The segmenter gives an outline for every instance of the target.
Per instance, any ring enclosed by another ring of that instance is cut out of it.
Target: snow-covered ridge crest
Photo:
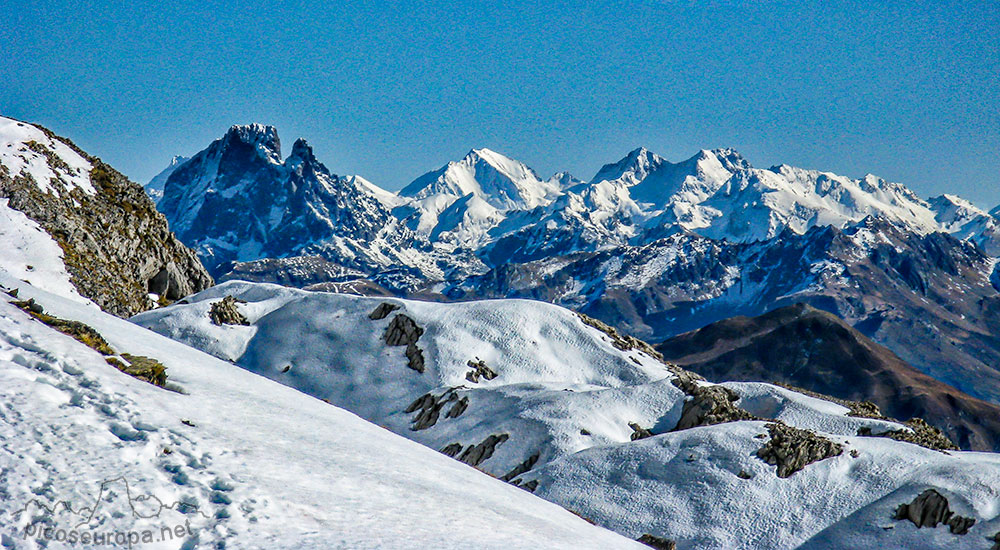
[[[38,127],[9,118],[0,116],[0,166],[4,167],[12,178],[22,176],[31,178],[43,193],[53,193],[58,196],[61,189],[69,190],[77,187],[90,195],[96,192],[90,180],[90,171],[94,168],[91,163],[66,143],[52,137]]]

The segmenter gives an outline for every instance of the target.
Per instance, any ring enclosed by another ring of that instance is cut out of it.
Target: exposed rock
[[[465,404],[461,411],[452,415],[461,402],[454,388],[447,391],[437,398],[431,392],[418,398],[407,407],[404,412],[409,413],[418,412],[412,421],[411,429],[417,431],[429,428],[435,425],[439,418],[441,410],[446,404],[454,402],[455,404],[445,417],[454,418],[460,415],[467,406],[468,399],[464,398]]]
[[[992,550],[1000,550],[1000,532],[998,532],[991,538],[987,540],[989,540],[995,543],[994,544],[991,549]]]
[[[787,478],[807,465],[824,459],[840,455],[844,451],[842,446],[810,431],[796,428],[780,423],[771,423],[766,425],[770,434],[770,440],[757,452],[757,456],[769,464],[777,466],[777,477]]]
[[[896,430],[875,434],[867,427],[863,427],[858,430],[858,436],[867,436],[884,437],[915,444],[929,449],[942,451],[953,450],[958,450],[957,446],[940,430],[930,425],[920,418],[913,418],[903,423],[912,430]]]
[[[508,482],[531,470],[538,460],[540,455],[536,452],[501,478],[503,480]]]
[[[421,349],[412,343],[407,345],[405,352],[408,367],[420,373],[425,373],[425,360]]]
[[[455,458],[462,450],[464,446],[460,443],[452,443],[443,448],[440,452],[450,457]]]
[[[245,301],[239,300],[230,295],[226,295],[223,299],[212,304],[209,314],[213,324],[221,326],[224,325],[248,325],[250,324],[246,317],[240,312],[236,306],[237,303],[246,303]]]
[[[463,414],[467,410],[469,402],[468,397],[463,397],[454,403],[450,410],[446,414],[446,418],[457,418]]]
[[[616,329],[598,320],[581,313],[577,312],[577,314],[584,323],[606,334],[611,340],[613,346],[622,351],[638,350],[658,360],[663,361],[663,356],[650,345],[643,341],[626,334],[622,334]]]
[[[469,360],[467,364],[472,370],[467,372],[465,377],[469,382],[478,383],[480,379],[491,380],[497,377],[497,374],[491,369],[487,365],[484,360],[477,359],[475,361]]]
[[[67,174],[65,163],[46,143],[34,142],[30,145],[33,151],[44,156],[49,166],[58,177],[47,183],[56,192],[43,192],[37,183],[23,173],[11,178],[9,171],[0,170],[0,198],[8,198],[8,206],[23,213],[42,227],[62,249],[64,263],[77,292],[97,303],[104,311],[120,316],[127,317],[153,307],[147,294],[154,293],[172,301],[212,286],[212,279],[193,252],[177,240],[142,188],[97,158],[89,156],[68,140],[39,127],[52,142],[60,141],[92,164],[89,180],[96,193],[90,193],[63,181],[61,174]]]
[[[948,525],[951,533],[958,535],[967,534],[970,527],[976,523],[975,518],[964,517],[956,515],[950,508],[947,498],[934,489],[927,489],[911,502],[902,504],[897,508],[894,519],[899,520],[909,520],[919,528],[926,527],[936,527],[940,524]]]
[[[719,385],[702,386],[688,376],[682,374],[673,380],[673,384],[690,396],[684,403],[681,416],[673,431],[678,431],[700,426],[705,426],[740,420],[753,420],[757,418],[734,404],[739,400],[739,395],[731,389]]]
[[[633,430],[633,432],[630,437],[630,441],[634,441],[651,437],[654,435],[649,429],[643,428],[637,423],[629,423],[629,427]]]
[[[538,486],[538,480],[531,480],[527,482],[522,483],[520,479],[516,479],[510,482],[513,485],[523,489],[529,492],[534,493]]]
[[[737,473],[737,477],[746,480],[752,479],[753,475],[741,468],[740,472]]]
[[[372,311],[369,315],[369,319],[374,320],[381,320],[387,317],[393,311],[400,309],[400,305],[387,302],[383,302]]]
[[[32,299],[20,302],[11,303],[29,313],[34,318],[66,335],[70,336],[105,356],[115,355],[115,352],[101,334],[87,324],[76,321],[61,319],[45,313],[43,307]]]
[[[107,362],[121,371],[136,378],[160,387],[165,387],[167,382],[166,367],[158,361],[152,358],[144,356],[133,355],[125,353],[120,356],[129,364],[124,364],[115,358],[108,358]]]
[[[399,314],[394,317],[385,331],[383,337],[387,345],[394,346],[406,346],[405,355],[407,359],[409,368],[421,373],[425,372],[425,362],[422,350],[415,344],[425,330],[418,326],[414,320],[404,314]]]
[[[649,534],[644,534],[636,540],[639,542],[657,550],[676,550],[676,545],[675,541],[661,537]]]
[[[423,328],[419,327],[413,319],[403,314],[397,314],[392,320],[384,333],[384,340],[388,346],[402,346],[415,344],[420,337],[424,332]]]
[[[490,435],[482,442],[477,445],[470,445],[462,454],[459,458],[460,461],[475,467],[491,457],[494,453],[497,446],[509,439],[509,435],[505,433],[497,435]]]

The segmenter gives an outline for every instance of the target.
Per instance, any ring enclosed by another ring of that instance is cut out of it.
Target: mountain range
[[[736,314],[754,316],[801,301],[837,315],[923,372],[982,399],[1000,402],[1000,340],[994,324],[1000,278],[995,257],[1000,254],[1000,220],[962,198],[947,194],[925,200],[904,186],[870,175],[857,179],[784,165],[758,169],[733,149],[704,150],[675,164],[642,147],[601,168],[587,183],[563,172],[544,179],[522,163],[487,149],[474,149],[464,157],[421,176],[393,194],[357,176],[333,177],[301,140],[284,161],[273,126],[234,126],[225,136],[168,174],[159,206],[177,232],[220,280],[241,279],[302,287],[443,300],[515,297],[541,299],[585,313],[633,335],[657,342]]]
[[[869,176],[859,180],[783,166],[757,170],[732,149],[704,151],[673,164],[642,148],[604,167],[588,183],[562,172],[547,178],[493,151],[478,148],[392,194],[357,176],[336,176],[298,139],[285,158],[275,129],[261,125],[235,126],[201,153],[174,160],[146,191],[68,140],[32,124],[0,118],[0,478],[0,545],[6,548],[52,548],[42,525],[54,532],[85,509],[93,533],[158,531],[161,522],[184,524],[184,533],[157,542],[163,548],[852,548],[986,548],[1000,540],[998,440],[997,378],[995,216],[955,196],[923,200],[903,186]],[[94,490],[109,481],[162,503],[154,517],[128,512],[137,500],[114,492],[93,506]]]

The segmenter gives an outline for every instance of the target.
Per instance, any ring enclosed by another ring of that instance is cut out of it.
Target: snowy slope
[[[70,281],[70,277],[63,260],[63,251],[55,241],[36,223],[22,213],[7,206],[8,199],[0,199],[0,244],[0,266],[6,273],[15,278],[27,282],[36,287],[81,303],[92,304],[89,300],[80,296],[76,288]]]
[[[0,299],[0,487],[3,500],[0,527],[4,548],[41,548],[35,537],[22,538],[27,515],[12,516],[23,508],[38,521],[44,515],[42,507],[68,500],[77,509],[105,495],[92,520],[78,529],[105,532],[152,529],[159,537],[161,526],[189,525],[190,531],[171,542],[143,545],[150,548],[209,547],[244,548],[469,548],[635,548],[640,546],[587,523],[560,508],[366,422],[349,413],[129,323],[34,288],[0,272],[0,285],[19,287],[21,297],[35,297],[51,314],[85,322],[105,336],[117,351],[156,357],[168,367],[169,382],[183,389],[183,394],[162,389],[117,372],[98,353],[34,320]],[[54,518],[54,527],[69,528],[82,522],[65,511]],[[180,501],[198,509],[185,514],[174,510]],[[153,495],[168,508],[156,507],[141,495]],[[136,519],[129,511],[130,504],[148,518]]]
[[[51,192],[59,196],[60,191],[78,188],[89,194],[97,192],[90,181],[90,172],[93,167],[90,162],[70,147],[58,139],[54,139],[36,126],[5,117],[0,116],[0,166],[7,170],[10,177],[30,177],[42,192]],[[53,154],[62,161],[55,167],[51,166],[45,153]]]
[[[753,415],[816,431],[845,446],[842,455],[807,466],[789,478],[776,478],[775,469],[754,456],[766,439],[763,421],[746,421],[675,431],[686,397],[674,382],[676,372],[639,348],[616,347],[614,338],[560,308],[536,302],[505,300],[445,304],[303,292],[270,285],[229,282],[189,298],[189,303],[140,314],[133,321],[345,408],[427,446],[469,461],[470,449],[490,447],[476,466],[491,474],[534,489],[535,493],[634,539],[645,532],[679,541],[679,548],[793,548],[832,528],[843,541],[867,541],[857,548],[897,547],[934,548],[945,542],[959,548],[979,548],[984,536],[999,530],[1000,456],[962,452],[947,454],[888,439],[856,436],[861,427],[876,433],[905,428],[893,422],[847,416],[848,408],[770,385],[755,383],[724,384],[740,397],[738,405]],[[930,486],[954,496],[954,508],[979,520],[968,536],[951,535],[944,529],[909,532],[909,526],[891,519],[896,506]],[[388,346],[383,337],[402,315],[424,330],[415,342],[425,362],[423,373],[408,367],[404,346]],[[228,294],[247,302],[237,306],[250,322],[250,326],[215,326],[207,319],[211,305]],[[868,508],[877,522],[837,522]],[[480,360],[497,375],[490,379],[470,376]],[[632,442],[633,423],[658,435]],[[383,302],[399,306],[380,319],[370,319]]]

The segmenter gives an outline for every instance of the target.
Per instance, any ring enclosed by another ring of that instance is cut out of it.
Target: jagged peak
[[[281,146],[276,127],[257,123],[231,126],[222,141],[229,143],[233,140],[238,140],[254,147],[269,160],[276,163],[281,163]]]

